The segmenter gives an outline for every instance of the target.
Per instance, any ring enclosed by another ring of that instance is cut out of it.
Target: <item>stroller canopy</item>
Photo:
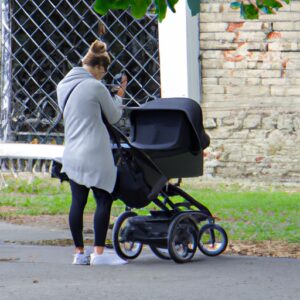
[[[145,150],[168,151],[186,152],[199,153],[209,145],[209,139],[204,130],[201,106],[194,100],[187,98],[161,98],[149,102],[138,108],[132,108],[130,113],[131,129],[131,143],[137,148]]]

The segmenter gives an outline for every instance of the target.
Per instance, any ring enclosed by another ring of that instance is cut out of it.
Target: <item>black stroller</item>
[[[179,264],[191,261],[198,247],[204,255],[215,256],[220,254],[226,249],[228,240],[225,230],[215,223],[215,219],[209,209],[178,187],[183,177],[195,177],[203,175],[203,149],[209,145],[209,138],[204,131],[202,123],[202,112],[199,104],[188,98],[170,98],[166,99],[157,99],[130,111],[131,135],[129,140],[115,128],[110,128],[110,132],[119,146],[114,148],[114,154],[119,170],[119,174],[116,189],[116,197],[124,201],[127,206],[127,210],[117,218],[113,230],[113,245],[117,254],[123,259],[130,260],[137,258],[141,252],[144,244],[148,245],[154,254],[161,259],[172,259]],[[153,202],[158,209],[150,211],[150,215],[144,216],[139,216],[130,209],[144,207]],[[177,183],[171,185],[170,180],[178,179]],[[129,179],[132,174],[133,178]]]

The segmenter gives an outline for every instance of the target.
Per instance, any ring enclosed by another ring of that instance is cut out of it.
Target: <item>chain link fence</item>
[[[74,65],[80,65],[80,59],[86,52],[90,44],[96,39],[102,39],[108,44],[108,48],[112,58],[112,63],[104,81],[109,85],[116,73],[125,72],[128,78],[128,85],[124,101],[124,105],[135,106],[160,96],[160,74],[158,42],[158,26],[156,16],[150,12],[142,20],[136,20],[126,11],[113,11],[102,17],[96,14],[92,9],[93,0],[3,0],[2,5],[2,41],[1,80],[1,140],[61,144],[63,140],[63,128],[56,97],[56,85]],[[126,132],[126,115],[120,125]]]

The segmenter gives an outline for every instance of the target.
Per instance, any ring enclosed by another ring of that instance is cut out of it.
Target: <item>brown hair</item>
[[[91,45],[87,53],[82,60],[82,64],[84,64],[90,66],[90,67],[101,66],[102,66],[106,71],[109,65],[110,65],[111,61],[109,54],[108,54],[106,45],[103,41],[95,40]]]

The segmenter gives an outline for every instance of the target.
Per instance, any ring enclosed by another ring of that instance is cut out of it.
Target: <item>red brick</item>
[[[225,50],[227,51],[223,51],[224,59],[225,61],[234,62],[239,62],[243,60],[244,60],[245,57],[244,56],[239,54],[236,55],[232,54],[236,51]]]
[[[228,27],[227,27],[226,31],[230,32],[234,32],[236,29],[241,28],[244,24],[246,22],[235,22],[233,23],[228,23]]]
[[[268,39],[277,39],[281,38],[281,33],[280,32],[276,32],[275,31],[268,33],[267,38]]]

